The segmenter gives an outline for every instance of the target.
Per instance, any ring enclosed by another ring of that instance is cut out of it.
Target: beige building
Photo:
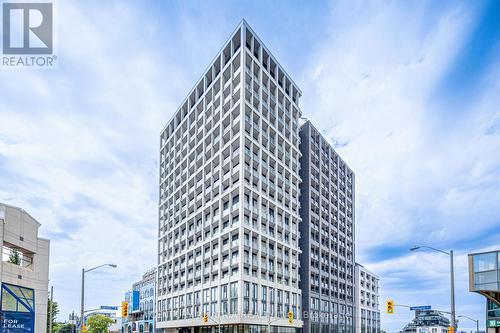
[[[0,203],[0,230],[2,250],[2,259],[0,267],[0,273],[2,286],[1,295],[2,299],[1,312],[4,328],[10,328],[12,332],[28,333],[27,332],[45,333],[47,324],[48,275],[49,269],[49,259],[50,241],[38,237],[39,222],[37,221],[23,209]]]

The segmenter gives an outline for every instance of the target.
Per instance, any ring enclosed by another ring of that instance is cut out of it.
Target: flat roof
[[[482,255],[483,254],[496,253],[500,252],[500,250],[494,250],[490,251],[480,252],[468,254],[468,256]]]

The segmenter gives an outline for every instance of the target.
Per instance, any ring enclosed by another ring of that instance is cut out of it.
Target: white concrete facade
[[[356,263],[355,271],[356,289],[356,333],[380,333],[380,320],[379,297],[379,277],[365,268],[361,264]]]
[[[299,130],[298,119],[301,113],[298,103],[301,93],[299,89],[244,20],[236,30],[162,132],[160,155],[160,185],[157,302],[157,329],[174,332],[179,328],[183,331],[201,332],[220,323],[229,327],[248,325],[262,329],[270,322],[273,327],[280,326],[280,332],[292,332],[301,326],[301,292],[299,288],[299,177]],[[289,324],[287,316],[293,310],[295,319]],[[202,318],[205,313],[210,316],[206,324]]]
[[[38,231],[40,224],[23,209],[0,203],[0,230],[2,250],[2,259],[0,271],[2,286],[5,284],[27,288],[34,290],[35,306],[35,323],[34,332],[39,333],[46,333],[47,321],[48,283],[49,271],[49,262],[50,242],[49,240],[38,237]],[[17,264],[9,262],[9,256],[15,248],[20,255],[20,262]],[[2,311],[6,310],[2,307]]]

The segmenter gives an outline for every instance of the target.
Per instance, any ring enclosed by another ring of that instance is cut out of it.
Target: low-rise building
[[[400,333],[447,333],[450,325],[450,320],[442,315],[439,311],[433,310],[415,310],[415,317]]]
[[[379,277],[356,262],[355,269],[356,297],[356,321],[355,325],[356,329],[356,333],[380,333],[380,320],[379,297]]]
[[[3,328],[10,332],[16,332],[9,329],[20,329],[26,333],[45,333],[47,329],[47,311],[48,293],[49,259],[50,241],[37,236],[41,224],[25,211],[20,208],[0,203],[0,241],[2,248],[2,260],[0,264],[1,290],[1,299],[0,312]]]
[[[126,292],[125,297],[125,302],[127,302],[129,307],[128,315],[126,318],[122,318],[122,333],[131,333],[135,332],[142,333],[152,333],[155,329],[155,307],[156,273],[156,267],[146,272],[143,276],[141,280],[133,284],[131,291]]]
[[[487,301],[487,324],[486,322],[487,332],[485,333],[500,333],[500,306],[496,303],[489,299]]]
[[[481,253],[469,254],[469,290],[480,294],[486,297],[486,321],[487,333],[500,333],[500,252],[498,249],[497,251],[493,251]]]

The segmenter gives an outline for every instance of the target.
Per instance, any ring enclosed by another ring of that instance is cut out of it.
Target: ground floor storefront
[[[172,329],[172,328],[160,330],[159,328],[158,333],[299,333],[300,329],[292,327],[275,326],[271,326],[269,331],[268,326],[262,325],[256,325],[241,324],[237,325],[221,325],[220,327],[217,325],[208,326],[188,327]]]

